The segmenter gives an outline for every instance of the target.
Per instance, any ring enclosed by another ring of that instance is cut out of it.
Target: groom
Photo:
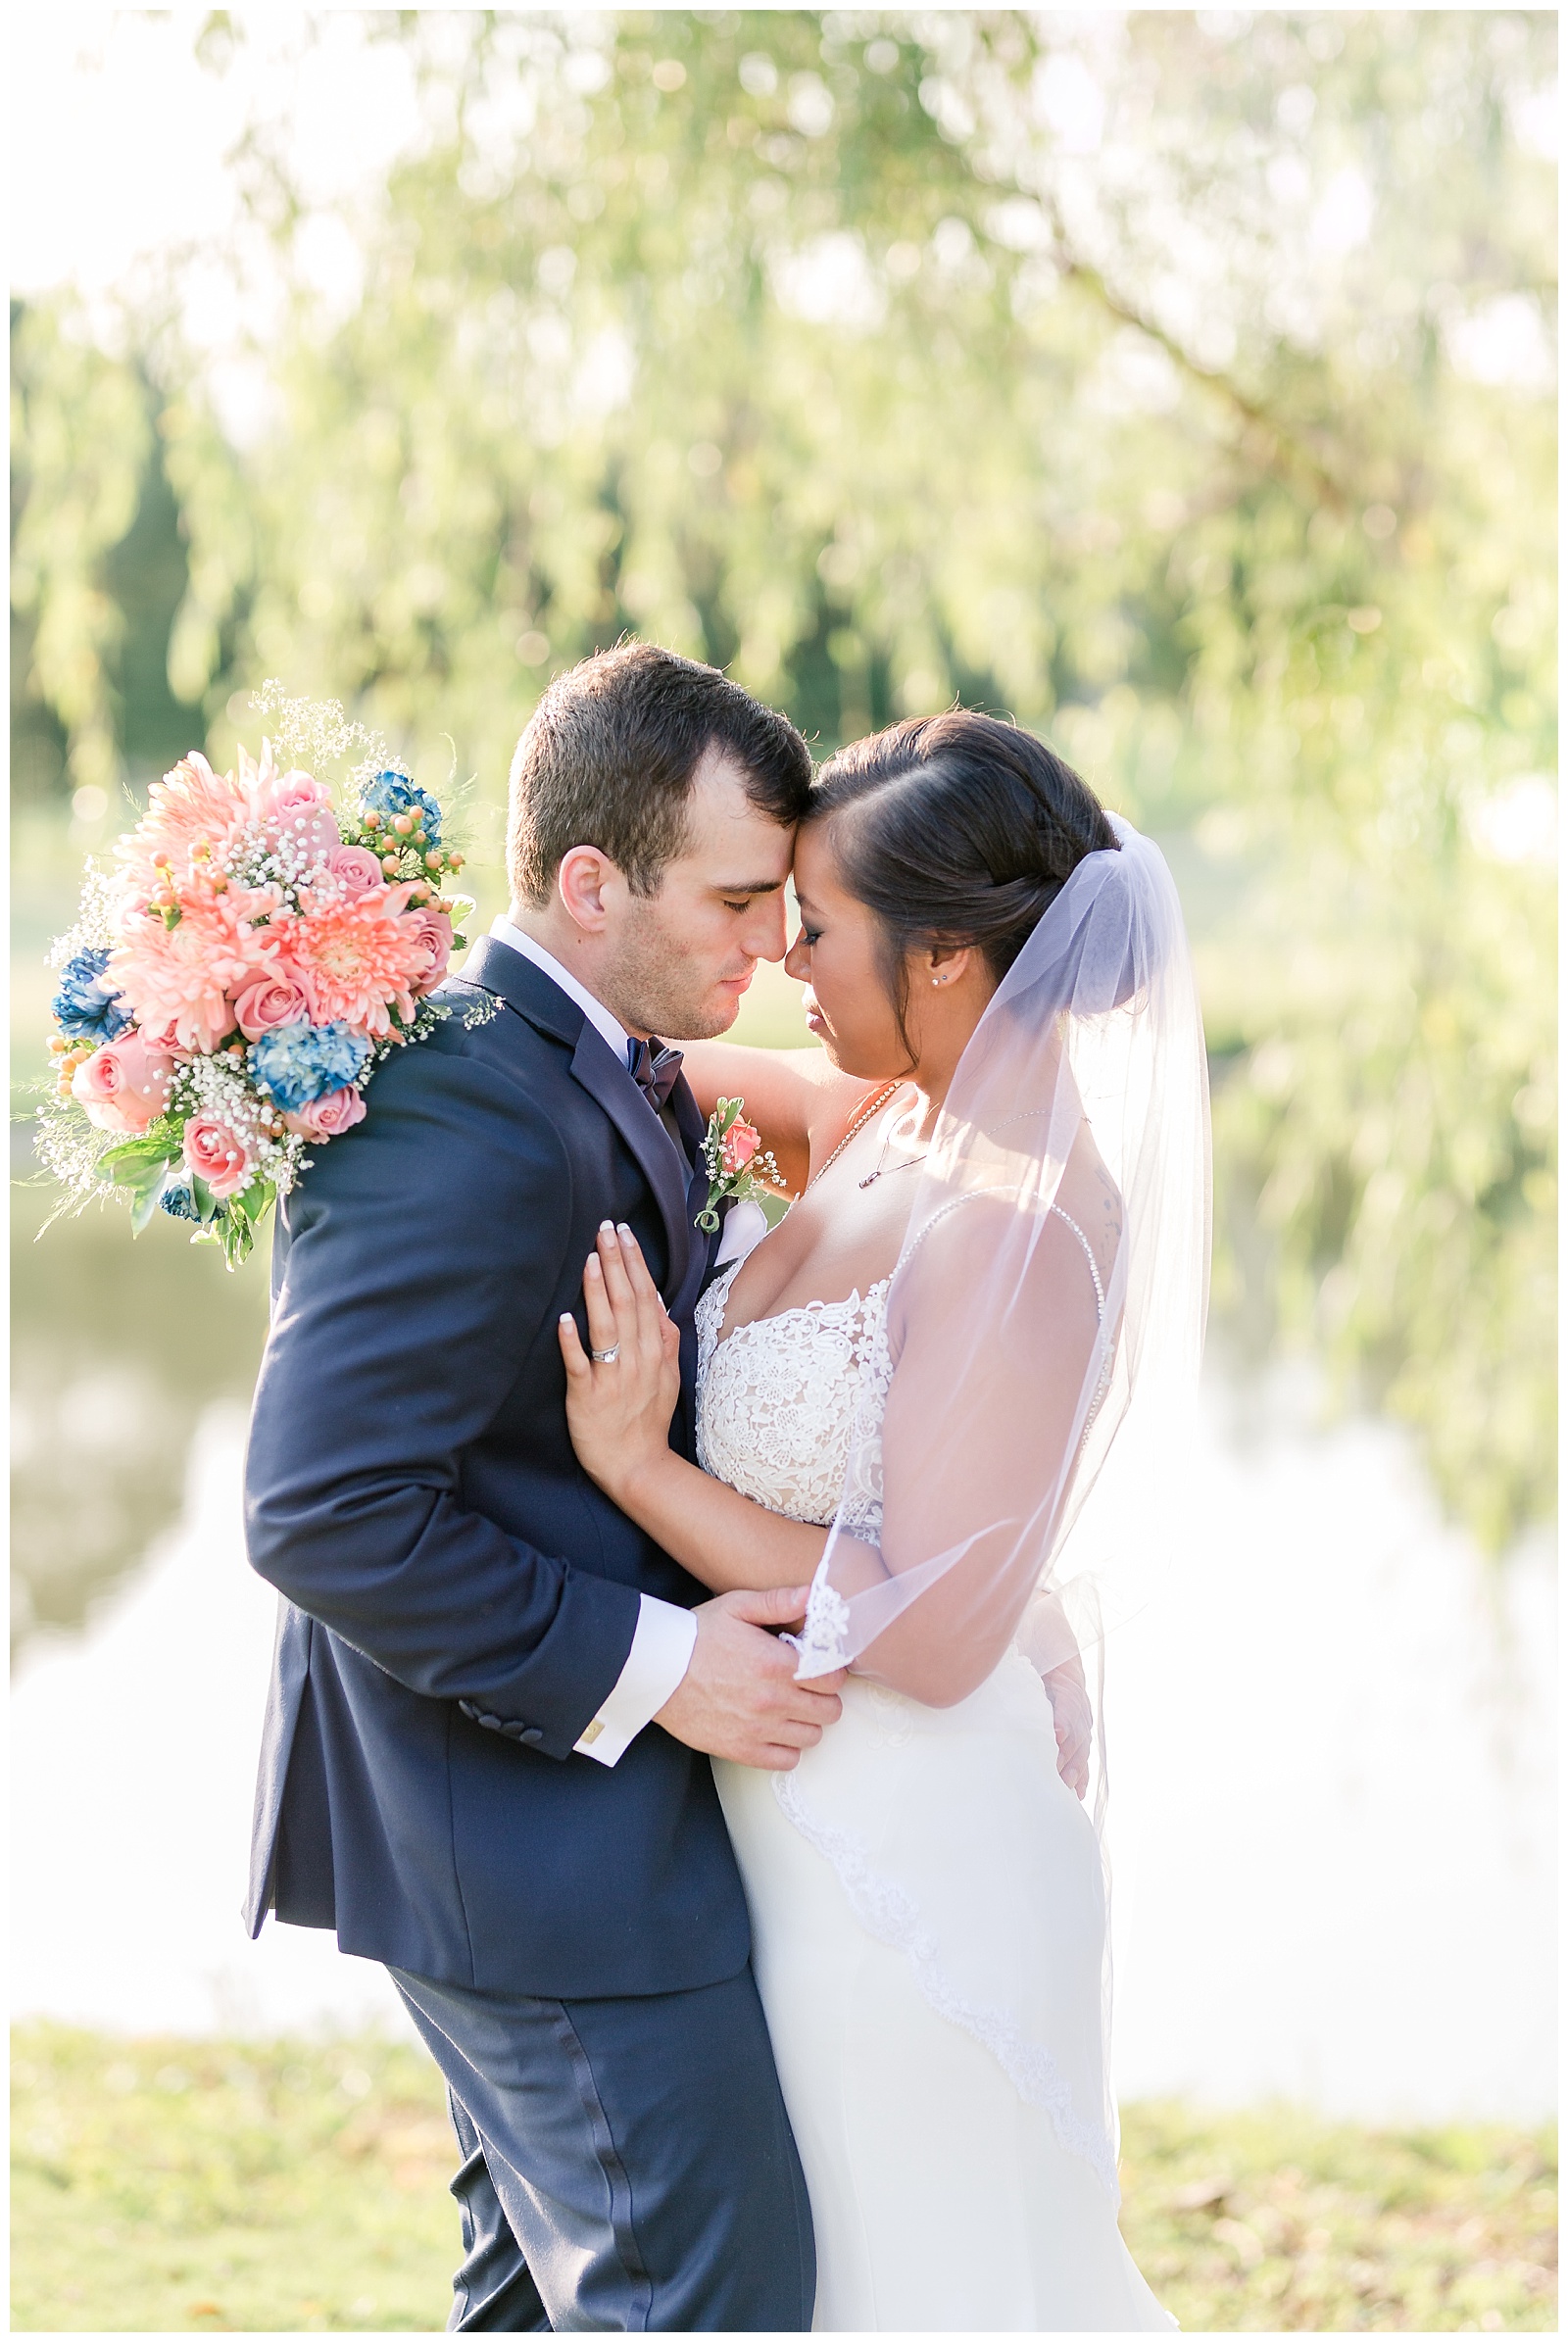
[[[454,1015],[377,1072],[364,1124],[322,1150],[279,1217],[271,1331],[257,1391],[246,1476],[250,1559],[284,1595],[260,1771],[247,1919],[335,1928],[342,1950],[384,1962],[445,2077],[460,2147],[464,2254],[450,2326],[465,2330],[807,2330],[812,2316],[814,2259],[808,2206],[754,1982],[746,1909],[708,1757],[786,1769],[839,1714],[833,1680],[799,1685],[774,1631],[800,1618],[805,1591],[710,1598],[585,1478],[567,1439],[557,1320],[580,1308],[583,1267],[603,1220],[631,1225],[682,1338],[682,1398],[669,1437],[693,1452],[696,1297],[722,1239],[700,1236],[702,1118],[661,1033],[710,1037],[730,1027],[757,960],[784,953],[783,889],[810,764],[799,733],[712,669],[635,644],[590,659],[551,685],[519,742],[511,779],[511,908],[441,995]]]

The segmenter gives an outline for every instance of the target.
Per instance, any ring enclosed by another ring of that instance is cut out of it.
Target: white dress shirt
[[[632,1644],[618,1680],[575,1745],[575,1750],[611,1768],[674,1692],[687,1672],[696,1638],[696,1623],[690,1611],[641,1592],[639,1618]],[[492,921],[491,936],[534,964],[581,1009],[623,1065],[631,1038],[611,1011],[542,946],[503,915]]]

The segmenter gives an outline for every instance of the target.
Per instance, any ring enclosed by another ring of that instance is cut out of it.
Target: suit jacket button
[[[543,1728],[533,1727],[528,1727],[520,1732],[519,1737],[523,1743],[532,1745],[541,1742],[544,1736]]]

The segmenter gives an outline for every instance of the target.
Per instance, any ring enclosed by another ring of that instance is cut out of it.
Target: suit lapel
[[[573,1077],[612,1119],[650,1183],[665,1224],[669,1262],[666,1300],[672,1315],[678,1314],[678,1303],[689,1272],[696,1232],[690,1225],[687,1210],[687,1173],[675,1146],[623,1064],[618,1061],[595,1028],[584,1019],[570,1068]]]
[[[675,1145],[626,1068],[579,1007],[541,969],[495,938],[483,937],[466,962],[461,979],[497,994],[529,1022],[574,1049],[569,1072],[612,1120],[649,1182],[664,1222],[668,1251],[665,1302],[673,1316],[692,1306],[706,1267],[709,1247],[692,1221],[706,1199],[706,1180],[695,1204],[688,1197],[688,1171]],[[683,1137],[693,1128],[699,1142],[705,1127],[690,1090],[681,1078],[670,1097]]]
[[[708,1128],[683,1073],[670,1094],[670,1102],[692,1164],[687,1184],[686,1216],[692,1239],[687,1277],[677,1294],[671,1313],[685,1315],[695,1306],[722,1229],[722,1209],[720,1213],[720,1231],[710,1235],[696,1227],[697,1214],[707,1205],[710,1176],[700,1148]]]

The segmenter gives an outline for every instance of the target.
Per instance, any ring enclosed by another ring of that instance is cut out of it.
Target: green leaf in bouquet
[[[254,1243],[253,1223],[249,1215],[234,1209],[234,1204],[242,1199],[236,1197],[214,1223],[213,1234],[221,1246],[226,1267],[230,1272],[251,1252]]]
[[[109,1148],[98,1159],[98,1166],[114,1183],[140,1189],[152,1173],[162,1174],[163,1167],[180,1156],[182,1149],[182,1130],[179,1124],[165,1120],[146,1133]]]
[[[275,1190],[271,1182],[259,1180],[229,1201],[228,1210],[230,1217],[242,1217],[254,1229],[261,1221],[275,1200]]]
[[[161,1168],[158,1176],[149,1181],[136,1192],[132,1204],[130,1219],[132,1237],[138,1237],[151,1222],[160,1205],[165,1184]]]

